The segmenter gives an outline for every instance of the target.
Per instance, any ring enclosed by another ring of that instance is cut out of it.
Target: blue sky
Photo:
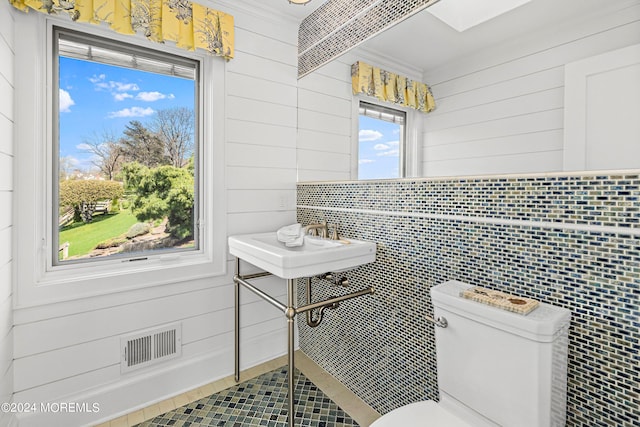
[[[84,141],[109,132],[119,136],[130,121],[135,120],[145,123],[153,119],[157,110],[181,107],[194,108],[194,81],[185,79],[80,60],[60,57],[59,93],[60,105],[60,157],[67,157],[76,168],[87,171],[95,168],[91,162],[92,154],[85,149]]]
[[[359,118],[359,154],[358,179],[399,178],[399,149],[400,125],[360,115]]]

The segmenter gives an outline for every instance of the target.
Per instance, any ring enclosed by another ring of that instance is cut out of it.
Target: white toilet
[[[564,426],[566,415],[566,395],[569,310],[543,303],[526,315],[518,314],[460,297],[461,292],[472,286],[458,281],[450,281],[431,288],[435,318],[445,318],[448,324],[445,328],[436,327],[437,368],[440,402],[427,401],[414,403],[396,409],[386,414],[373,423],[370,427],[407,427],[418,426],[441,427],[479,427],[483,426],[530,427]]]

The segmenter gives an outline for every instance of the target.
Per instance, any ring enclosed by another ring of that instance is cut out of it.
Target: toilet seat
[[[410,404],[396,409],[384,415],[369,426],[371,427],[472,427],[460,418],[449,411],[436,402],[429,400]]]

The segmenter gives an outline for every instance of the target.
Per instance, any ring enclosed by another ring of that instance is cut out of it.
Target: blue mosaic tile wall
[[[572,310],[569,350],[567,420],[569,426],[640,426],[640,176],[636,173],[616,175],[545,176],[349,182],[339,183],[303,183],[298,185],[298,222],[306,223],[324,220],[340,224],[341,235],[378,242],[377,261],[346,273],[351,283],[351,288],[336,287],[314,280],[314,300],[352,291],[371,284],[377,293],[344,303],[336,310],[326,310],[324,323],[312,329],[299,319],[300,345],[303,351],[382,414],[413,401],[438,398],[434,330],[424,317],[433,313],[429,293],[430,286],[452,279],[525,296]],[[298,295],[305,296],[301,282]]]
[[[329,0],[313,12],[301,22],[298,35],[298,75],[302,76],[310,72],[353,47],[383,30],[392,26],[415,13],[436,2],[438,0]]]

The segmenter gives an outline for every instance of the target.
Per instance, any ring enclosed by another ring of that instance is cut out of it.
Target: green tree
[[[132,204],[132,211],[139,221],[146,221],[162,219],[166,217],[168,221],[167,230],[172,236],[182,239],[193,236],[194,226],[194,177],[193,172],[187,168],[179,168],[167,165],[154,168],[149,168],[138,163],[124,164],[121,171],[125,182],[126,189],[135,194]]]
[[[155,167],[166,163],[164,152],[165,149],[162,141],[159,137],[144,126],[141,122],[134,120],[125,126],[124,137],[119,141],[122,148],[125,159],[129,162],[137,162],[148,167]]]
[[[121,197],[123,193],[123,187],[121,183],[113,181],[87,180],[66,180],[59,183],[59,205],[64,206],[73,207],[76,214],[85,223],[91,222],[94,211],[97,203],[103,201]]]

